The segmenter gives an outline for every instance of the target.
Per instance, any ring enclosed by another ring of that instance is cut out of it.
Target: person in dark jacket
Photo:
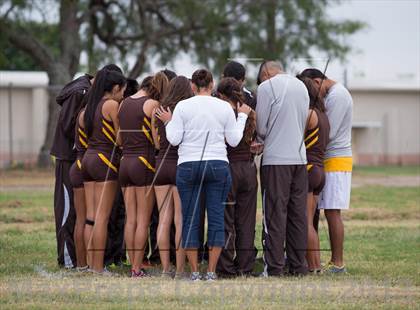
[[[254,110],[255,110],[256,106],[256,97],[254,93],[250,90],[247,89],[244,84],[245,84],[246,69],[245,68],[241,63],[234,61],[229,61],[225,66],[223,70],[223,76],[224,78],[231,77],[235,79],[241,84],[241,88],[245,103],[249,106]]]
[[[57,259],[59,266],[70,268],[76,265],[76,258],[73,234],[76,216],[73,204],[73,193],[69,174],[70,168],[76,159],[76,152],[74,145],[76,117],[82,105],[82,100],[90,87],[93,79],[90,75],[86,74],[65,85],[55,100],[61,107],[60,113],[50,154],[55,157],[55,173],[56,179],[54,197],[54,212],[56,228],[57,250],[58,255]]]

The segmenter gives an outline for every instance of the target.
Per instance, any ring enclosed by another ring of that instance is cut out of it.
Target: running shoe
[[[345,267],[345,265],[341,266],[342,267],[334,265],[334,263],[333,262],[329,262],[325,268],[325,271],[329,273],[339,274],[342,273],[346,273],[347,271]]]
[[[323,273],[323,270],[321,269],[316,269],[312,270],[308,270],[308,273],[311,275],[319,275]]]
[[[90,267],[87,271],[92,273],[96,275],[99,275],[109,277],[113,277],[118,276],[117,274],[112,272],[105,268],[101,271],[100,272],[93,269],[90,269]]]
[[[199,272],[192,272],[190,278],[190,280],[194,282],[201,281],[201,276]]]
[[[137,272],[133,270],[132,271],[131,277],[136,278],[141,278],[150,277],[150,275],[146,273],[145,269],[142,268]]]
[[[75,270],[77,272],[87,272],[89,271],[89,267],[87,264],[86,266],[80,267],[76,267]]]
[[[204,280],[211,282],[213,282],[217,280],[217,276],[215,272],[207,272],[205,276],[204,275]]]

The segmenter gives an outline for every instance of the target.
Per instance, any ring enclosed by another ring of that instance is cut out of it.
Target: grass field
[[[15,308],[108,308],[112,309],[131,308],[153,309],[170,308],[239,308],[276,309],[280,307],[321,309],[346,308],[356,309],[365,308],[420,308],[420,185],[393,187],[379,184],[353,188],[351,209],[344,214],[346,230],[345,257],[349,274],[337,276],[324,275],[301,278],[240,278],[232,280],[221,280],[214,283],[192,283],[184,281],[169,281],[154,277],[149,279],[135,280],[126,277],[106,278],[60,270],[56,267],[55,254],[55,237],[52,206],[52,176],[50,172],[36,171],[32,172],[11,171],[0,174],[0,309]],[[399,168],[356,168],[354,177],[365,178],[404,176],[416,176],[419,167]],[[326,222],[323,217],[319,227],[323,250],[329,248]],[[260,248],[261,223],[258,219],[256,245]],[[329,251],[322,251],[322,259],[325,263],[329,257]],[[120,269],[116,271],[123,274],[126,270]]]

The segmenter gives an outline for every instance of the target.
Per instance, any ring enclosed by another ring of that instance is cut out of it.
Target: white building
[[[375,85],[349,85],[354,100],[353,145],[355,163],[363,165],[396,164],[420,164],[420,86]],[[0,167],[6,167],[12,160],[16,163],[22,163],[26,165],[32,165],[36,163],[37,155],[45,137],[48,105],[48,94],[47,90],[48,82],[47,74],[43,72],[26,72],[0,71]]]

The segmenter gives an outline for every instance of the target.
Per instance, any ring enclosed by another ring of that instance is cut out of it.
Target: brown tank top
[[[235,147],[231,147],[231,146],[227,144],[227,154],[229,162],[245,161],[249,161],[253,160],[254,156],[251,152],[250,149],[251,149],[250,145],[246,142],[244,137],[243,137],[239,144]],[[245,127],[246,129],[249,124],[249,118],[246,123]],[[235,113],[237,117],[237,113],[235,109]]]
[[[91,135],[88,139],[88,149],[91,150],[100,151],[110,153],[112,153],[115,147],[117,146],[116,141],[116,135],[114,127],[113,122],[107,120],[103,117],[102,110],[103,105],[106,100],[102,99],[98,105],[95,114],[93,122],[93,131]]]
[[[157,125],[159,144],[159,150],[157,155],[156,158],[161,160],[164,157],[169,160],[177,160],[178,158],[178,146],[172,146],[169,142],[166,137],[166,129],[164,123],[158,119],[156,123]],[[166,157],[165,155],[166,152]]]
[[[81,159],[86,151],[86,150],[88,146],[88,142],[87,135],[83,128],[80,126],[79,121],[80,115],[85,109],[83,108],[78,114],[76,119],[75,136],[75,147],[77,154],[77,159]]]
[[[147,161],[154,160],[154,146],[151,129],[151,119],[145,115],[143,108],[148,97],[144,96],[139,98],[131,98],[133,97],[126,98],[122,104],[118,115],[120,123],[120,131],[122,142],[123,155],[134,155],[146,157]]]
[[[313,110],[317,113],[318,119],[318,123],[316,128],[305,131],[305,142],[306,150],[308,165],[314,165],[323,166],[324,156],[327,144],[328,144],[330,127],[328,119],[327,114],[316,109]]]

